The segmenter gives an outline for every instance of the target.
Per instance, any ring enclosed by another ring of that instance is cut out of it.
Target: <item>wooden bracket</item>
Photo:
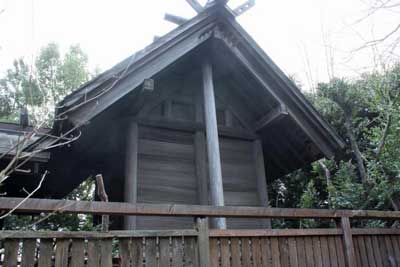
[[[255,127],[255,131],[258,131],[264,128],[269,125],[273,122],[283,118],[284,117],[288,115],[289,115],[288,109],[287,109],[286,105],[282,104],[281,105],[269,112],[259,120],[256,123],[254,129]]]

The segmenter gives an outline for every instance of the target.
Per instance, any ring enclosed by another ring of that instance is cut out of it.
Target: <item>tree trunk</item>
[[[387,137],[389,133],[390,128],[392,123],[392,114],[388,113],[387,117],[387,121],[385,127],[380,141],[377,148],[376,153],[376,157],[378,160],[382,152],[386,142]]]
[[[354,128],[351,119],[351,117],[346,114],[345,115],[345,126],[348,138],[349,138],[352,150],[356,158],[357,165],[361,180],[363,184],[366,184],[368,180],[368,176],[365,168],[362,155],[359,149],[357,141],[354,135]]]

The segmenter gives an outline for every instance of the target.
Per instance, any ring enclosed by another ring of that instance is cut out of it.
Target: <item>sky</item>
[[[71,45],[79,44],[88,55],[90,68],[105,70],[152,42],[154,36],[160,36],[174,29],[175,25],[163,20],[164,14],[169,13],[192,19],[196,14],[184,0],[17,0],[0,0],[0,55],[0,76],[11,65],[13,59],[23,57],[31,63],[42,47],[51,42],[57,42],[63,52]],[[361,73],[374,67],[376,62],[376,54],[370,48],[354,51],[368,41],[379,38],[391,31],[397,25],[399,14],[394,11],[381,11],[359,22],[357,22],[368,14],[371,0],[256,0],[256,6],[236,19],[285,73],[296,78],[305,89],[313,89],[317,82],[327,81],[332,76],[355,77]],[[232,8],[246,1],[245,0],[231,0],[229,4]],[[382,52],[387,46],[382,46],[377,49]],[[397,57],[396,50],[391,58]],[[198,0],[203,4],[205,0]]]

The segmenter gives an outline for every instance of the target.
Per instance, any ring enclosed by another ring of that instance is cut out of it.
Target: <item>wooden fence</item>
[[[37,266],[41,267],[60,266],[200,266],[279,266],[284,267],[301,266],[390,266],[400,266],[400,229],[352,229],[350,223],[350,219],[380,219],[395,220],[400,218],[400,212],[329,210],[278,209],[246,207],[217,207],[199,206],[130,204],[120,203],[80,202],[30,199],[21,205],[16,212],[61,212],[122,215],[186,216],[195,217],[194,229],[161,231],[120,231],[98,232],[42,232],[0,231],[0,252],[1,266]],[[208,229],[208,217],[296,218],[320,218],[333,219],[338,222],[338,228],[330,229],[290,229],[226,230]],[[20,203],[21,199],[0,198],[0,211],[8,211]]]

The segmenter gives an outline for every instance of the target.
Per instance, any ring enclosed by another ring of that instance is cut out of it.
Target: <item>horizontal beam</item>
[[[343,231],[338,228],[333,229],[270,229],[248,230],[226,230],[210,229],[210,234],[209,232],[210,237],[277,237],[300,236],[335,236],[342,235]],[[400,233],[400,230],[397,231]]]
[[[163,128],[173,130],[177,130],[191,132],[201,131],[205,131],[205,127],[204,123],[200,122],[188,122],[182,121],[163,118],[153,117],[155,118],[138,118],[136,119],[139,124],[140,125]],[[249,140],[253,140],[257,138],[255,134],[250,131],[243,129],[238,129],[219,125],[218,128],[218,132],[220,136],[224,136],[228,137],[239,138]]]
[[[187,22],[188,20],[184,18],[174,15],[166,13],[164,17],[165,20],[175,24],[179,25],[179,26]]]
[[[255,128],[254,126],[255,131],[258,131],[266,127],[272,123],[281,119],[284,117],[289,115],[288,111],[286,106],[282,104],[283,105],[280,105],[276,108],[272,110],[255,123]]]
[[[22,198],[0,198],[0,211],[8,211],[18,206],[15,211],[23,213],[58,212],[68,213],[89,214],[127,215],[148,216],[207,217],[232,217],[255,218],[289,218],[293,219],[300,218],[316,218],[335,219],[343,217],[347,217],[355,219],[400,219],[400,212],[392,211],[342,210],[306,209],[286,209],[274,208],[252,207],[239,207],[227,206],[223,207],[211,206],[187,205],[167,204],[134,204],[114,202],[104,203],[105,202],[87,201],[53,200],[49,199],[29,199],[20,204],[24,199]]]

